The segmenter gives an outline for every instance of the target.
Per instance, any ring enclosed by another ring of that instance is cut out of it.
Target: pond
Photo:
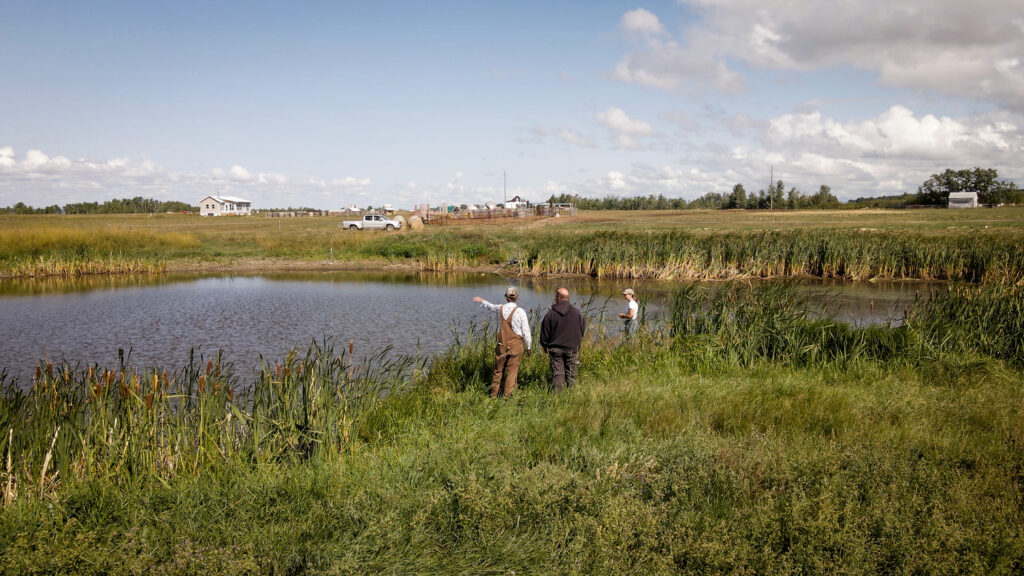
[[[602,280],[587,278],[505,278],[495,274],[464,273],[458,274],[338,272],[252,274],[248,275],[164,275],[149,277],[102,277],[79,280],[0,280],[0,369],[23,384],[28,382],[39,360],[113,368],[118,365],[118,349],[123,349],[134,367],[178,370],[188,362],[190,350],[209,358],[220,350],[241,376],[259,369],[261,358],[271,365],[295,348],[303,353],[313,340],[330,339],[338,353],[351,342],[356,356],[373,354],[389,346],[393,354],[432,355],[446,350],[468,326],[489,323],[493,315],[471,301],[474,296],[501,303],[504,288],[511,284],[520,289],[520,303],[540,319],[558,286],[569,287],[573,303],[584,307],[592,330],[616,331],[619,326],[616,315],[625,306],[620,291],[633,286],[644,306],[645,320],[657,327],[667,315],[667,302],[675,282]],[[805,283],[800,286],[820,304],[821,313],[855,324],[898,322],[905,307],[926,289],[920,284],[837,284]]]

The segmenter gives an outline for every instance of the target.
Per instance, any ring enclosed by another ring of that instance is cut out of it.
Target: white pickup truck
[[[361,220],[347,220],[342,222],[341,227],[350,230],[365,230],[372,229],[393,230],[402,228],[402,222],[398,220],[390,219],[385,216],[377,214],[368,214],[363,216]]]

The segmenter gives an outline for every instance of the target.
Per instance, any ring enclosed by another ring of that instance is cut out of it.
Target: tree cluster
[[[859,208],[902,208],[912,205],[946,205],[950,191],[978,191],[979,203],[989,205],[1024,203],[1024,191],[1013,182],[999,181],[997,171],[993,169],[974,168],[961,170],[946,169],[942,174],[934,174],[918,188],[918,192],[892,196],[858,198],[841,204],[828,185],[822,185],[813,194],[803,194],[793,186],[787,191],[782,180],[756,193],[748,193],[742,184],[737,183],[729,193],[710,192],[691,201],[679,198],[665,198],[662,194],[621,198],[609,196],[602,199],[596,199],[567,194],[551,195],[550,203],[573,203],[577,208],[585,210],[725,209],[772,209],[777,210]]]
[[[17,214],[123,214],[181,212],[198,212],[198,207],[177,201],[162,201],[140,197],[128,199],[113,199],[103,203],[93,202],[71,203],[62,206],[54,205],[43,208],[35,208],[20,202],[11,207],[0,208],[0,213]]]
[[[985,169],[977,167],[971,169],[954,170],[948,169],[940,174],[934,174],[918,188],[918,203],[926,205],[945,205],[951,192],[977,192],[979,204],[995,205],[1024,202],[1024,190],[1017,187],[1015,183],[997,180],[998,176],[996,169]]]

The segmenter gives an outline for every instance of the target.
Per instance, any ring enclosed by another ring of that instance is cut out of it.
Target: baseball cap
[[[621,293],[624,295],[631,295],[631,296],[635,295],[633,290],[630,288],[628,288]]]
[[[505,292],[505,297],[511,297],[516,298],[518,297],[517,290],[515,287],[508,287]]]

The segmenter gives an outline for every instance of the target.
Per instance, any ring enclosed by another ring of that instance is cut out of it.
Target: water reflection
[[[221,349],[242,373],[258,370],[261,357],[273,364],[294,348],[305,349],[313,339],[333,338],[340,349],[352,341],[356,354],[369,354],[388,346],[403,354],[434,354],[449,348],[457,331],[492,320],[491,314],[471,302],[474,295],[499,303],[508,284],[519,287],[521,304],[539,318],[552,300],[556,287],[565,286],[571,290],[573,303],[584,307],[596,329],[615,330],[620,325],[616,315],[625,304],[619,292],[627,286],[636,290],[650,324],[656,326],[667,314],[667,303],[676,282],[598,280],[590,278],[505,278],[494,274],[348,271],[340,272],[279,272],[255,275],[168,274],[141,277],[109,276],[67,280],[0,281],[0,366],[25,383],[40,358],[115,366],[119,348],[131,349],[132,364],[140,368],[176,369],[186,363],[191,349],[210,355]],[[923,289],[919,284],[868,285],[826,284],[805,282],[802,287],[817,305],[818,313],[856,324],[898,322],[906,305]],[[715,289],[714,283],[701,288]]]

